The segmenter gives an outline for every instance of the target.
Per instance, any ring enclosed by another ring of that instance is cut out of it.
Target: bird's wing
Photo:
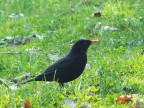
[[[76,63],[75,65],[76,60],[74,58],[70,57],[67,57],[67,56],[63,58],[53,64],[47,68],[44,72],[46,74],[52,73],[58,71],[60,73],[66,70],[73,69],[71,68],[75,67]]]
[[[39,74],[36,78],[36,80],[44,79],[48,79],[46,80],[49,81],[58,80],[61,75],[63,75],[64,72],[69,72],[69,70],[73,70],[73,69],[77,68],[77,66],[75,62],[77,61],[72,57],[67,56],[63,58],[53,64],[46,69],[45,70],[43,73]]]

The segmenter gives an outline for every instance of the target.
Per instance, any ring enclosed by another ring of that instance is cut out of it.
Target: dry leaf
[[[59,59],[58,55],[50,54],[48,55],[50,60],[55,61]]]
[[[19,14],[12,13],[8,16],[11,18],[17,18],[24,17],[24,14],[21,13]]]
[[[92,17],[101,17],[101,13],[99,12],[95,13],[94,14],[93,12]]]
[[[97,22],[94,26],[94,29],[100,28],[101,24],[101,22]]]
[[[8,87],[12,90],[17,90],[17,88],[18,88],[16,84],[14,84]]]
[[[24,101],[23,108],[30,108],[30,101],[28,99]]]
[[[25,44],[29,42],[34,38],[37,36],[35,35],[31,36],[29,36],[23,37],[22,42],[22,44]]]
[[[102,26],[101,29],[101,31],[108,30],[112,31],[116,31],[120,29],[117,28],[108,26]]]
[[[38,40],[43,40],[43,37],[45,37],[41,35],[37,35],[33,34],[34,35],[26,36],[9,36],[2,39],[0,39],[0,44],[3,45],[22,45],[26,44],[31,41],[35,38],[40,39]]]
[[[66,99],[64,103],[65,108],[66,107],[69,106],[69,108],[76,108],[76,104],[73,100],[69,99]]]
[[[116,103],[119,104],[125,104],[130,102],[128,101],[132,101],[133,96],[123,95],[121,96],[120,96],[116,99]]]

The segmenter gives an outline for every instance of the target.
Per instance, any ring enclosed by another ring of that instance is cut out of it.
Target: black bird
[[[68,54],[64,57],[48,67],[48,68],[45,69],[44,72],[31,79],[26,81],[19,84],[18,85],[18,86],[32,81],[57,81],[62,87],[64,83],[71,81],[79,77],[82,73],[84,69],[87,62],[87,55],[86,53],[89,46],[94,43],[98,42],[98,40],[87,40],[81,39],[77,41],[72,47]]]

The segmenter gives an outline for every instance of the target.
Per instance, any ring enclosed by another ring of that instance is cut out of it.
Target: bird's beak
[[[91,43],[89,44],[93,44],[99,41],[97,40],[91,40]]]

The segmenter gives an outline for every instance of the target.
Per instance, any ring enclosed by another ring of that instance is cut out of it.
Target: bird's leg
[[[59,83],[59,86],[62,88],[64,88],[64,83]]]

